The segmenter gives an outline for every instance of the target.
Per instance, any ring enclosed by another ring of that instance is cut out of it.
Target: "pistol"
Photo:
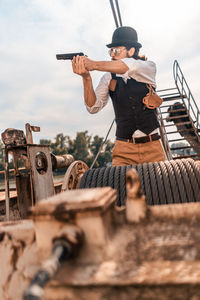
[[[80,52],[76,53],[72,53],[62,54],[57,54],[56,56],[57,60],[72,60],[74,56],[80,55],[78,56],[84,56],[84,53]]]

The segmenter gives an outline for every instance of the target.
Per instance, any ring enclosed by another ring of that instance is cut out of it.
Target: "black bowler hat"
[[[142,46],[139,42],[138,44],[138,39],[136,30],[131,27],[125,26],[121,26],[123,27],[118,27],[114,32],[112,38],[112,43],[105,45],[109,48],[118,46],[133,47],[137,48],[141,48]]]

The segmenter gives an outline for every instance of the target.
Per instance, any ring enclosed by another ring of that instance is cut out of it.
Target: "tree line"
[[[96,155],[97,154],[104,139],[96,135],[93,137],[87,133],[89,131],[84,131],[82,132],[77,132],[74,139],[68,136],[66,136],[62,133],[57,134],[53,141],[46,139],[41,139],[39,144],[46,144],[50,145],[52,153],[56,155],[69,154],[73,155],[74,159],[83,161],[90,167]],[[114,144],[108,139],[104,145],[102,150],[94,166],[95,167],[100,167],[107,166],[107,164],[111,163],[112,158],[112,154],[111,152]]]
[[[82,160],[90,167],[95,157],[99,150],[103,140],[103,137],[97,136],[99,135],[92,136],[88,134],[88,131],[76,132],[76,137],[73,139],[69,136],[62,133],[57,134],[53,141],[49,139],[41,139],[38,144],[45,144],[49,145],[52,153],[56,155],[71,154],[75,160]],[[111,164],[112,156],[111,152],[114,145],[109,139],[105,144],[94,166],[95,167],[102,167]],[[4,144],[0,139],[0,170],[4,170]],[[12,169],[13,167],[13,163],[12,158],[9,163],[9,168]],[[0,178],[2,178],[4,174],[0,174]]]

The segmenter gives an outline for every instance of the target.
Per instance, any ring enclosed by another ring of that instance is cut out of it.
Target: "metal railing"
[[[166,154],[168,159],[176,159],[176,152],[175,155],[172,152],[173,143],[184,142],[180,149],[184,150],[184,146],[188,144],[187,148],[193,149],[190,154],[184,152],[182,157],[190,157],[194,156],[198,160],[200,157],[200,137],[199,133],[200,129],[200,111],[195,101],[190,89],[188,85],[181,69],[177,61],[175,59],[173,66],[173,74],[175,83],[175,87],[159,90],[157,92],[162,99],[163,97],[163,103],[158,110],[158,114],[161,127],[160,129],[161,137]],[[177,111],[177,114],[170,116],[169,112],[172,108],[172,112],[176,112],[172,106],[178,102],[180,106]],[[183,109],[180,105],[183,104]]]
[[[183,101],[188,111],[190,116],[194,123],[197,130],[197,134],[200,127],[200,111],[196,103],[189,87],[184,76],[180,67],[177,61],[178,60],[175,60],[173,66],[173,72],[175,83],[180,94],[184,96]],[[198,136],[198,138],[200,142],[200,138]]]
[[[159,121],[161,126],[160,127],[160,133],[162,142],[166,156],[167,159],[170,160],[172,159],[172,154],[170,148],[170,147],[167,136],[166,128],[165,128],[161,112],[161,110],[162,109],[158,108],[158,113]]]

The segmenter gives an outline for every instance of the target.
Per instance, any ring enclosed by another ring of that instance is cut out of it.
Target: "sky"
[[[56,53],[83,52],[90,58],[96,60],[110,60],[106,44],[110,43],[115,26],[109,0],[0,0],[0,97],[1,107],[0,130],[1,134],[6,128],[24,129],[26,123],[41,127],[41,133],[34,133],[34,141],[37,142],[41,139],[49,139],[53,140],[59,132],[74,138],[78,132],[87,130],[90,135],[97,135],[105,137],[107,132],[114,117],[111,100],[102,111],[94,115],[89,114],[84,105],[82,81],[81,77],[72,72],[71,61],[56,61]],[[140,52],[146,55],[149,60],[153,60],[157,66],[157,90],[174,87],[172,68],[174,60],[178,61],[198,106],[200,102],[200,86],[199,82],[200,74],[200,0],[170,0],[166,1],[154,0],[118,0],[122,18],[123,25],[130,26],[137,30],[139,42],[143,45]],[[92,71],[92,75],[94,88],[103,74],[102,72]],[[110,133],[110,139],[114,141],[115,126]]]

